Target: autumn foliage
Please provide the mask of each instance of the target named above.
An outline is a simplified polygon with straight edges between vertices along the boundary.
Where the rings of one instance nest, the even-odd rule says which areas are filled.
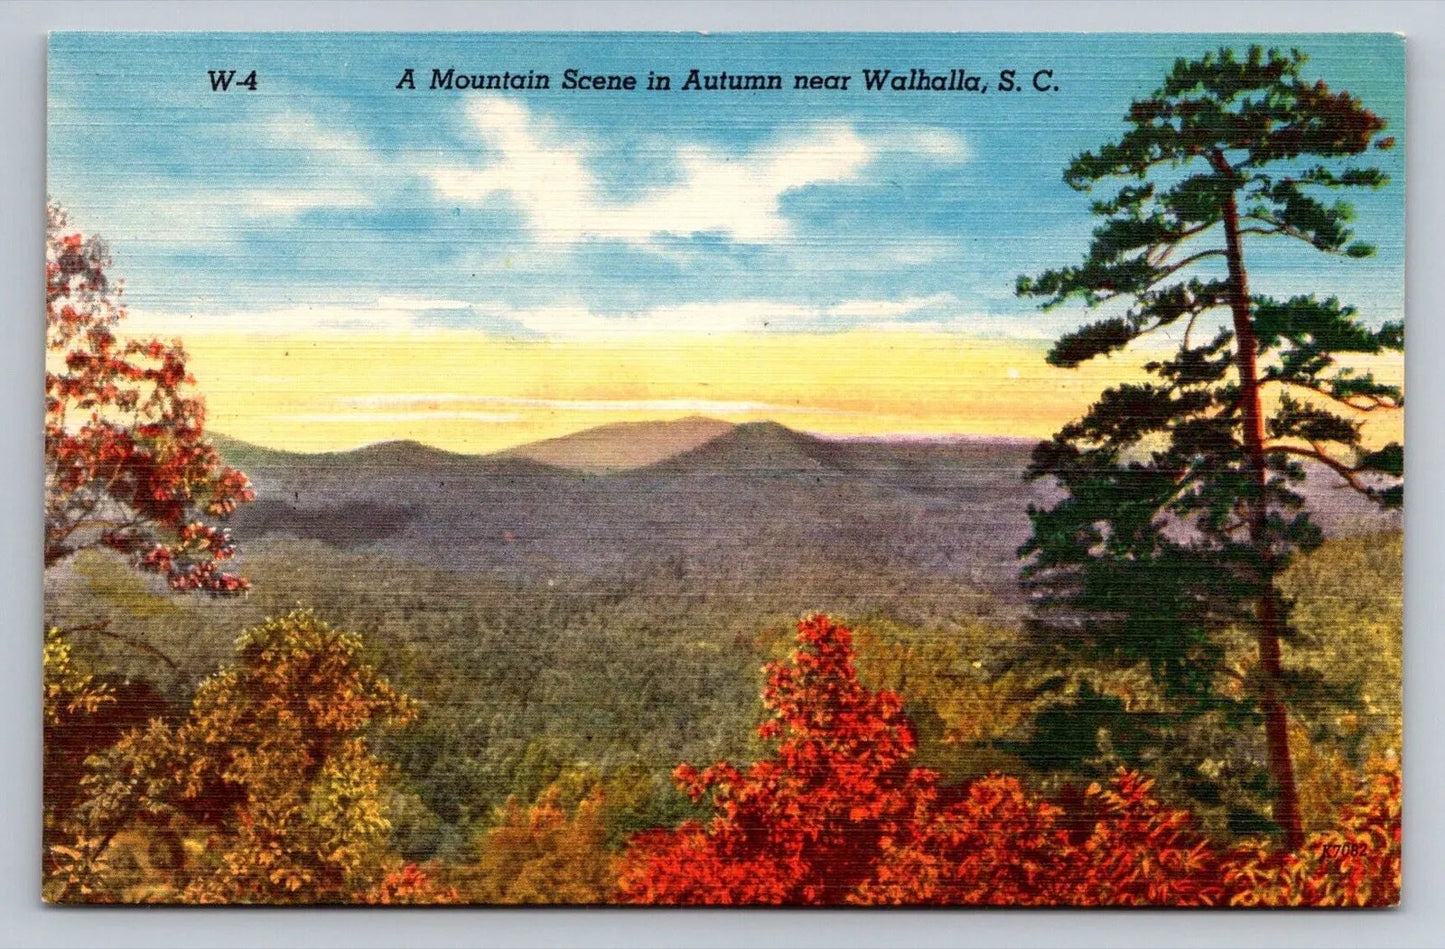
[[[1390,906],[1400,900],[1402,831],[1401,818],[1401,777],[1398,766],[1380,761],[1368,783],[1343,810],[1335,830],[1311,835],[1304,846],[1294,853],[1277,853],[1262,847],[1244,846],[1237,849],[1224,873],[1236,906]]]
[[[499,823],[485,834],[478,864],[464,874],[466,881],[462,888],[467,897],[477,902],[501,904],[587,904],[608,902],[614,889],[616,855],[605,847],[604,789],[595,783],[575,805],[569,806],[560,782],[547,787],[530,807],[510,798],[501,813]]]
[[[379,728],[411,720],[416,704],[378,675],[357,636],[334,630],[309,612],[297,612],[249,630],[239,641],[236,660],[201,685],[183,718],[154,717],[88,758],[70,803],[47,814],[47,898],[71,902],[336,903],[392,904],[489,903],[797,904],[1079,906],[1392,905],[1400,893],[1400,779],[1397,763],[1380,759],[1334,823],[1291,853],[1259,841],[1229,842],[1206,834],[1191,812],[1166,800],[1151,778],[1122,768],[1109,780],[1047,797],[1018,777],[994,773],[953,786],[912,763],[917,740],[897,692],[869,689],[857,677],[851,632],[821,615],[802,620],[792,656],[768,666],[762,697],[769,716],[757,729],[767,751],[750,765],[680,766],[673,774],[679,789],[711,807],[711,817],[616,839],[608,826],[613,783],[588,769],[566,773],[526,804],[513,797],[478,837],[475,858],[417,864],[397,854],[390,837],[396,774],[369,746]],[[112,686],[95,678],[56,634],[46,650],[46,718],[80,727],[114,705]]]
[[[396,691],[364,659],[359,638],[330,628],[310,613],[298,612],[249,630],[238,643],[237,661],[202,684],[184,720],[174,724],[159,718],[128,732],[93,763],[81,786],[86,799],[73,810],[70,842],[50,848],[48,895],[57,900],[251,903],[397,901],[425,890],[419,877],[406,875],[387,849],[390,824],[383,802],[391,770],[370,751],[366,738],[380,725],[405,723],[414,713],[414,703]],[[141,860],[149,871],[142,885],[128,887],[120,865]],[[126,848],[145,852],[120,860]]]
[[[1399,771],[1386,767],[1346,810],[1339,831],[1311,837],[1297,854],[1280,856],[1262,847],[1223,848],[1201,832],[1190,812],[1161,802],[1150,779],[1123,769],[1106,785],[1095,783],[1065,806],[1033,793],[1014,777],[990,775],[958,788],[941,787],[934,772],[909,766],[915,740],[896,693],[868,690],[857,680],[850,631],[820,615],[801,621],[792,658],[770,666],[762,698],[771,716],[757,731],[776,751],[743,770],[722,762],[701,771],[684,764],[674,773],[679,787],[697,799],[711,795],[713,819],[637,836],[624,858],[619,879],[619,899],[636,903],[703,904],[1185,905],[1271,904],[1374,905],[1395,902],[1399,891]]]
[[[972,581],[1006,564],[939,553],[802,551],[815,522],[869,486],[980,494],[964,469],[908,452],[871,481],[824,478],[799,516],[680,538],[677,557],[554,558],[536,543],[483,571],[411,557],[421,537],[451,550],[485,535],[417,492],[521,498],[504,466],[448,465],[435,483],[396,446],[314,464],[256,447],[295,504],[246,566],[257,592],[220,601],[161,592],[245,593],[226,519],[256,494],[207,439],[205,410],[181,342],[131,336],[105,244],[49,205],[46,249],[45,524],[44,767],[42,897],[61,903],[310,904],[532,904],[1222,907],[1395,905],[1401,894],[1399,539],[1340,507],[1315,523],[1320,474],[1385,510],[1402,505],[1404,449],[1370,419],[1404,407],[1394,373],[1404,325],[1328,297],[1263,295],[1271,242],[1350,259],[1371,256],[1338,192],[1388,184],[1365,156],[1396,144],[1361,100],[1306,77],[1303,53],[1256,49],[1178,60],[1155,92],[1132,103],[1116,140],[1073,158],[1063,174],[1100,219],[1081,261],[1018,278],[1018,294],[1097,311],[1096,319],[1056,340],[1045,361],[1064,369],[1145,349],[1141,377],[1120,382],[1035,450],[1027,477],[1045,484],[1020,556],[1029,614]],[[746,629],[828,590],[871,622],[858,635],[821,613],[799,621],[791,653],[763,668],[763,719],[748,743],[758,651],[787,645]],[[771,510],[810,491],[811,473],[769,486]],[[732,562],[735,536],[761,537],[774,558]],[[373,638],[370,645],[293,605],[298,597]],[[82,631],[128,646],[142,658],[87,647]],[[954,507],[919,509],[946,532]],[[882,525],[897,504],[855,520]],[[1007,452],[980,458],[1007,475]],[[979,514],[1005,517],[1006,495]],[[1357,536],[1326,537],[1326,520]],[[405,526],[403,546],[378,540]]]
[[[387,873],[376,886],[361,893],[358,902],[370,905],[442,905],[458,903],[460,899],[455,888],[437,883],[426,870],[409,862],[398,869]]]
[[[46,567],[88,547],[106,547],[129,555],[138,567],[164,575],[173,589],[233,593],[246,589],[246,580],[219,567],[236,553],[228,532],[208,521],[224,517],[255,495],[245,475],[222,464],[215,449],[204,439],[204,400],[190,391],[195,382],[186,369],[186,355],[179,342],[122,338],[115,332],[126,313],[118,301],[120,289],[105,273],[110,263],[103,242],[71,231],[64,210],[49,206],[46,270]]]
[[[808,904],[844,902],[874,875],[882,850],[926,814],[936,793],[931,773],[906,766],[916,742],[897,693],[869,691],[857,680],[849,631],[818,615],[799,624],[798,645],[791,662],[770,665],[762,699],[772,716],[758,728],[759,737],[776,744],[776,754],[743,770],[722,762],[701,771],[685,764],[674,772],[678,785],[696,800],[710,793],[717,814],[709,826],[689,822],[676,831],[644,834],[635,841],[621,876],[621,896],[631,902]]]

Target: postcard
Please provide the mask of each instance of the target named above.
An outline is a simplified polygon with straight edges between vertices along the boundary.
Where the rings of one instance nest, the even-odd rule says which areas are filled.
[[[1120,906],[1389,906],[1401,893],[1405,41],[1387,34],[62,33],[50,36],[46,255],[43,898],[54,903]]]

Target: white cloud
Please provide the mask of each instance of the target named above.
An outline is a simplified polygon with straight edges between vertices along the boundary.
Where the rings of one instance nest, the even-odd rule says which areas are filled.
[[[559,305],[513,310],[508,315],[527,329],[542,336],[558,338],[601,337],[622,337],[674,333],[688,334],[722,333],[785,328],[807,320],[815,311],[803,306],[760,300],[744,300],[721,303],[693,303],[664,306],[636,312],[607,314],[579,305]]]
[[[897,300],[857,300],[847,301],[825,309],[831,318],[874,319],[905,316],[927,309],[943,307],[956,307],[959,301],[949,294],[936,294],[928,297],[910,297]]]
[[[290,111],[267,118],[250,135],[249,149],[284,153],[290,166],[286,180],[299,183],[284,187],[244,189],[238,194],[240,206],[248,212],[285,216],[316,208],[365,208],[375,206],[378,194],[387,182],[397,178],[397,167],[348,131],[324,125],[311,115]]]
[[[714,234],[745,243],[780,243],[792,233],[782,206],[785,195],[815,185],[861,182],[879,160],[965,161],[969,155],[965,140],[948,129],[900,124],[863,132],[845,123],[804,124],[750,149],[732,150],[658,139],[648,147],[677,167],[677,179],[625,200],[611,197],[593,169],[598,158],[594,140],[553,123],[515,100],[478,96],[465,107],[480,147],[474,160],[440,167],[431,156],[383,153],[335,117],[292,109],[226,126],[222,143],[228,164],[248,172],[224,189],[207,176],[165,179],[163,200],[157,200],[157,180],[116,178],[80,190],[87,198],[75,209],[84,224],[120,245],[145,242],[214,250],[234,248],[251,228],[293,228],[302,213],[318,209],[372,209],[385,207],[405,188],[424,181],[439,200],[471,204],[505,201],[521,211],[533,242],[564,248],[590,238],[619,240],[685,260],[689,252],[664,238]],[[857,247],[856,266],[919,266],[942,252],[919,237],[902,252],[886,241]],[[359,317],[341,310],[306,308],[293,322],[352,325]],[[532,313],[535,323],[582,327],[586,314],[556,310]],[[390,321],[381,311],[403,308],[384,298],[364,320],[370,323]],[[470,304],[451,301],[427,309],[462,309]]]
[[[467,301],[448,299],[412,298],[402,297],[384,296],[377,299],[377,306],[381,308],[415,312],[422,311],[455,310],[463,310],[471,308],[473,304]]]
[[[635,312],[606,314],[581,306],[565,305],[507,310],[506,319],[542,336],[559,338],[625,337],[659,334],[698,334],[769,331],[835,331],[856,328],[870,321],[896,318],[942,307],[956,306],[958,301],[947,294],[898,300],[852,300],[833,305],[819,306],[760,299],[666,305]]]
[[[322,187],[274,189],[257,189],[240,192],[236,204],[241,215],[248,218],[267,216],[291,217],[305,211],[320,208],[359,208],[371,206],[374,199],[372,195],[355,188],[345,187]]]
[[[128,335],[169,337],[213,333],[280,335],[319,332],[417,333],[440,329],[469,329],[508,335],[504,327],[514,327],[524,335],[558,339],[631,338],[652,335],[697,335],[751,332],[827,332],[866,328],[961,328],[974,318],[961,315],[960,301],[949,294],[896,299],[855,299],[828,305],[812,305],[763,299],[674,304],[627,312],[603,312],[577,303],[518,308],[499,303],[393,296],[317,305],[295,305],[247,311],[171,312],[132,308],[122,330]]]
[[[891,152],[911,154],[945,164],[957,164],[965,161],[971,156],[966,142],[958,133],[947,129],[932,127],[904,128],[879,136],[875,140],[879,147]]]
[[[371,208],[412,175],[405,162],[392,162],[350,133],[327,126],[305,112],[289,111],[257,120],[239,121],[226,129],[223,160],[238,168],[270,167],[279,156],[286,167],[276,185],[219,186],[209,177],[148,178],[132,176],[83,182],[73,189],[76,221],[116,245],[159,242],[174,246],[213,248],[237,243],[243,226],[260,222],[288,222],[304,211],[323,208]]]
[[[817,125],[740,154],[690,144],[677,150],[681,181],[656,188],[633,201],[608,200],[588,166],[589,147],[574,137],[566,138],[552,124],[513,100],[485,97],[471,102],[467,113],[487,152],[480,165],[433,167],[425,172],[438,194],[449,200],[479,205],[505,197],[524,210],[533,238],[541,243],[574,243],[590,237],[610,238],[644,246],[660,237],[718,233],[744,243],[779,241],[791,232],[781,210],[781,198],[787,192],[811,185],[855,181],[880,150],[846,124]],[[924,148],[932,155],[956,147],[940,134],[925,134]]]
[[[411,333],[420,330],[419,315],[429,312],[460,310],[471,305],[461,301],[383,297],[371,301],[359,300],[354,303],[306,304],[251,310],[173,312],[131,307],[119,331],[131,336],[187,337],[194,334],[213,333],[280,335],[315,332],[378,332]]]

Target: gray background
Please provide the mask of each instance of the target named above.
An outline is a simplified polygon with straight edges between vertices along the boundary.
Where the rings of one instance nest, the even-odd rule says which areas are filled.
[[[1445,115],[1445,3],[1224,2],[958,3],[339,2],[202,4],[138,2],[0,3],[0,168],[4,211],[0,215],[0,382],[5,396],[0,413],[0,716],[0,945],[9,946],[738,946],[1068,946],[1445,945],[1445,808],[1441,669],[1445,585],[1440,582],[1445,524],[1439,485],[1445,466],[1438,412],[1445,408],[1445,328],[1439,315],[1442,292],[1442,119]],[[48,908],[39,903],[41,557],[42,321],[40,268],[43,244],[44,118],[44,36],[49,29],[218,30],[732,30],[1393,31],[1408,36],[1408,85],[1407,434],[1410,493],[1406,521],[1406,753],[1404,905],[1399,910],[1370,912],[1026,911],[372,910]]]

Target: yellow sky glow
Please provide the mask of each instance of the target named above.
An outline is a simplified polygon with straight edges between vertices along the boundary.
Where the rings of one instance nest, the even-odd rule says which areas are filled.
[[[643,336],[614,340],[514,341],[454,330],[404,335],[335,333],[272,337],[197,334],[186,341],[192,371],[208,404],[208,429],[268,447],[305,452],[341,450],[386,440],[409,439],[461,453],[485,453],[613,422],[705,416],[736,422],[770,419],[795,429],[832,435],[955,434],[1046,436],[1080,413],[1105,386],[1140,376],[1138,356],[1101,359],[1076,370],[1057,370],[1043,363],[1047,342],[975,338],[932,332],[854,332],[830,335],[762,334]]]

